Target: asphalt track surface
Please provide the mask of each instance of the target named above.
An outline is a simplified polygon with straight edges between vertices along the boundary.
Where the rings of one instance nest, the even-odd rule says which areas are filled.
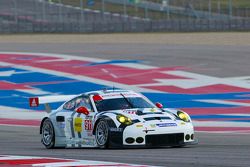
[[[199,140],[199,145],[182,148],[135,149],[113,149],[109,150],[89,149],[62,149],[46,150],[40,143],[40,138],[38,134],[38,128],[32,127],[18,127],[0,126],[0,154],[11,155],[46,156],[62,158],[67,158],[93,160],[121,162],[140,164],[165,166],[169,167],[192,166],[210,167],[215,166],[221,167],[236,166],[241,167],[250,165],[250,134],[235,134],[225,133],[223,134],[201,133],[196,134]],[[181,66],[185,65],[195,72],[214,76],[229,77],[249,75],[250,58],[250,49],[246,46],[233,46],[175,45],[123,44],[65,44],[48,44],[44,43],[36,44],[25,44],[11,43],[6,44],[2,43],[0,46],[0,51],[36,52],[62,53],[81,56],[96,57],[106,59],[126,59],[141,60],[146,64],[158,66],[178,65]]]
[[[1,149],[0,153],[10,155],[27,155],[51,157],[62,158],[68,158],[77,159],[105,161],[140,164],[155,165],[170,167],[178,167],[182,166],[189,167],[220,166],[218,167],[239,166],[237,167],[249,166],[249,151],[250,145],[249,143],[250,135],[224,134],[214,134],[198,133],[197,136],[200,142],[199,145],[185,147],[183,148],[165,148],[143,149],[110,149],[106,150],[94,149],[56,149],[48,150],[43,147],[40,142],[40,138],[38,134],[38,128],[32,127],[16,127],[0,126],[1,136],[1,140],[0,145]]]

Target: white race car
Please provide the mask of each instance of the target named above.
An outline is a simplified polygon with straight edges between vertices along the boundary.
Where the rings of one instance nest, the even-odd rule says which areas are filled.
[[[188,114],[179,110],[162,108],[160,103],[153,104],[151,101],[141,94],[133,91],[121,90],[105,90],[101,91],[88,92],[78,95],[65,95],[53,96],[30,98],[30,105],[34,107],[38,106],[38,103],[45,104],[45,107],[48,114],[42,119],[40,128],[41,140],[43,144],[46,148],[63,147],[69,148],[88,147],[111,148],[117,147],[121,148],[126,147],[151,147],[174,146],[184,146],[188,144],[197,144],[196,140],[194,136],[194,128],[191,120]],[[51,110],[48,103],[66,101],[60,107],[55,110]]]

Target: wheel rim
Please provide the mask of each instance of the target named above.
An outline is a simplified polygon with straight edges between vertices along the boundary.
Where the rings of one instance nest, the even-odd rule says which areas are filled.
[[[53,129],[50,123],[46,122],[45,121],[42,131],[42,139],[44,144],[46,145],[50,145],[53,139],[53,134],[54,136],[53,131]]]
[[[96,140],[98,145],[102,146],[106,144],[108,137],[108,129],[106,123],[105,123],[101,121],[101,122],[98,123],[96,133]]]

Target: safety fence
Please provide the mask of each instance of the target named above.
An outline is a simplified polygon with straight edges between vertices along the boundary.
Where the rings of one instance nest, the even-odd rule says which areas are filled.
[[[168,32],[166,31],[175,32],[186,32],[209,31],[246,31],[250,30],[250,19],[241,20],[235,19],[237,20],[183,20],[161,20],[155,21],[147,20],[129,21],[103,22],[94,22],[56,23],[31,22],[27,23],[14,23],[0,24],[0,32],[3,33],[101,33],[106,32],[104,33],[123,32]]]
[[[101,10],[83,9],[77,7],[55,3],[45,0],[0,0],[0,33],[97,33],[106,32],[110,33],[115,32],[162,32],[171,31],[175,32],[192,31],[250,31],[250,17],[233,16],[222,14],[224,15],[212,15],[215,17],[193,17],[192,14],[185,15],[189,17],[165,17],[161,19],[153,19],[142,17],[136,17],[125,14],[105,12]],[[183,16],[189,11],[177,8],[172,7],[172,10],[182,11]],[[206,15],[210,13],[204,12],[202,13]],[[193,13],[192,9],[189,13]]]

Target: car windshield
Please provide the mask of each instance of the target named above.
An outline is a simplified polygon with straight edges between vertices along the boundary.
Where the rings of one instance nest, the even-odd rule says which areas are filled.
[[[98,111],[98,112],[112,110],[128,109],[137,108],[154,108],[155,106],[147,101],[140,97],[133,97],[125,98],[125,97],[123,98],[107,99],[95,102],[96,107]]]

